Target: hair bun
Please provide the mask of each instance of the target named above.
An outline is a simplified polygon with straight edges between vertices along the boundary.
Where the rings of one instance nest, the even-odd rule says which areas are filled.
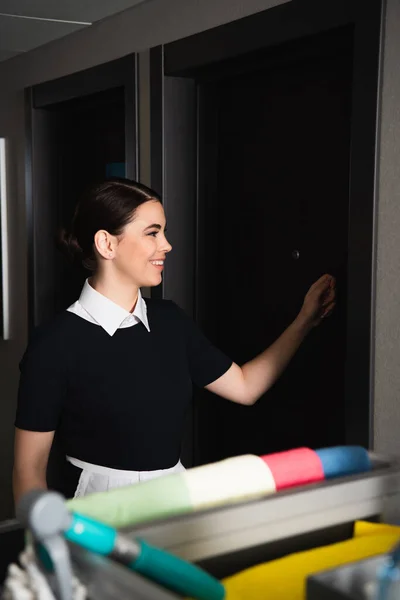
[[[59,232],[57,236],[57,245],[64,254],[68,259],[73,261],[77,260],[81,261],[83,252],[75,236],[75,235],[63,228]]]

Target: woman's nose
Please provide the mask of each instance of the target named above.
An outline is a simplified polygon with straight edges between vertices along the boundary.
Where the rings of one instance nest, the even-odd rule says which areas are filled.
[[[167,253],[171,251],[172,250],[172,246],[171,245],[165,236],[164,237],[164,241],[162,245],[162,248],[163,252]]]

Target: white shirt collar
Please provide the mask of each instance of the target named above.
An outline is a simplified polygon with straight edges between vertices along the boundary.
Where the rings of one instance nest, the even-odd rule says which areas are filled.
[[[134,319],[141,322],[146,328],[149,333],[150,329],[147,314],[147,307],[139,289],[138,293],[138,297],[134,311],[131,313],[118,305],[97,291],[89,284],[88,280],[86,280],[79,299],[79,303],[100,326],[111,336],[127,321],[128,322]]]

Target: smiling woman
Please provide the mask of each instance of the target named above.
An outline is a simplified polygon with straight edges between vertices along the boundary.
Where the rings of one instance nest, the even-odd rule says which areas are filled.
[[[14,474],[14,493],[16,501],[25,491],[46,486],[46,472],[50,449],[57,431],[66,459],[55,487],[68,497],[76,497],[142,481],[185,469],[179,460],[185,413],[192,399],[192,383],[240,404],[251,405],[273,385],[309,331],[332,311],[335,300],[334,279],[326,274],[312,286],[296,319],[273,345],[241,368],[211,344],[188,317],[172,301],[143,299],[139,288],[157,286],[161,281],[165,258],[172,248],[165,236],[166,220],[160,199],[155,192],[136,182],[122,179],[108,181],[93,188],[78,203],[70,232],[62,232],[60,243],[68,256],[83,263],[93,274],[85,283],[80,298],[50,323],[36,331],[22,360],[16,424]]]

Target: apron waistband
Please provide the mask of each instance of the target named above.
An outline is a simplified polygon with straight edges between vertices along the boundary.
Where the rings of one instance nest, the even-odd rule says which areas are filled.
[[[85,471],[96,474],[105,475],[111,477],[132,478],[137,475],[150,473],[155,476],[158,474],[167,474],[182,470],[184,469],[180,460],[175,466],[167,469],[148,471],[132,471],[116,469],[93,464],[68,456],[65,459],[73,465]]]

